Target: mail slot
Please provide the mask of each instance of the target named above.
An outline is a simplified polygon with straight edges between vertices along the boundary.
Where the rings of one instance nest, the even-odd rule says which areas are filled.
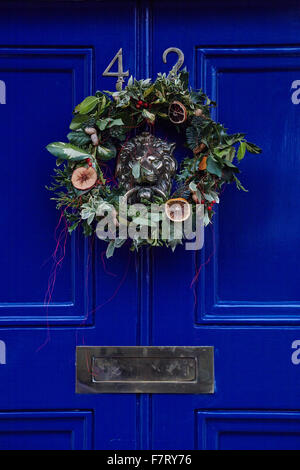
[[[185,346],[166,346],[160,347],[156,346],[108,347],[93,347],[79,346],[76,350],[76,393],[83,393],[214,393],[214,383],[213,346]]]

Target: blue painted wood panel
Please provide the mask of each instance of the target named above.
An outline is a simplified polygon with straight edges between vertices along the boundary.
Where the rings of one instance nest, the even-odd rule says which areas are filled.
[[[200,450],[234,450],[237,448],[243,450],[298,450],[300,446],[300,417],[298,412],[261,412],[257,411],[251,412],[246,411],[242,412],[220,411],[215,412],[196,412],[197,440],[196,447]]]
[[[55,228],[60,218],[44,186],[49,184],[55,161],[44,148],[50,141],[65,139],[74,105],[98,89],[112,89],[116,81],[112,78],[102,78],[102,73],[122,45],[124,50],[124,65],[134,73],[136,36],[135,3],[83,2],[1,2],[0,55],[0,75],[6,86],[6,104],[0,106],[1,135],[3,139],[2,158],[5,163],[3,191],[4,215],[1,233],[0,342],[6,349],[6,364],[0,363],[0,389],[1,409],[4,414],[0,414],[0,448],[107,448],[118,449],[135,448],[137,440],[137,413],[135,396],[123,396],[84,397],[75,394],[75,351],[78,344],[132,344],[136,343],[139,309],[138,282],[134,257],[128,257],[127,249],[107,267],[103,267],[102,260],[103,245],[85,241],[78,233],[67,239],[64,259],[57,273],[55,288],[48,308],[43,304],[51,269],[51,256],[56,247]],[[120,15],[111,25],[117,8]],[[61,225],[56,232],[56,238],[60,235]]]
[[[92,412],[86,411],[26,412],[22,412],[0,413],[0,448],[7,450],[34,450],[38,449],[43,450],[90,450],[92,447],[92,439],[93,417]]]
[[[293,325],[299,324],[299,246],[298,189],[299,185],[298,156],[299,109],[291,102],[291,83],[300,76],[299,33],[295,25],[300,25],[300,17],[296,2],[273,2],[272,7],[266,2],[203,2],[197,10],[195,2],[155,4],[152,17],[153,39],[151,52],[153,73],[167,70],[177,59],[170,54],[167,66],[161,64],[162,52],[172,44],[184,50],[186,67],[191,71],[192,85],[203,88],[219,102],[215,115],[231,132],[245,131],[250,139],[264,147],[261,157],[249,157],[241,163],[241,178],[250,192],[240,193],[233,187],[226,188],[212,228],[206,229],[204,250],[195,254],[180,248],[175,257],[166,252],[154,252],[151,266],[153,299],[150,309],[150,341],[154,344],[178,344],[213,345],[215,349],[215,395],[209,396],[172,397],[153,396],[148,405],[152,419],[150,426],[153,449],[188,449],[197,447],[198,418],[204,410],[247,410],[249,422],[260,423],[255,410],[274,410],[273,429],[265,427],[260,434],[258,423],[253,434],[242,429],[223,437],[219,448],[262,448],[265,431],[267,448],[299,448],[296,417],[295,426],[289,434],[282,420],[276,418],[280,410],[293,410],[298,408],[299,371],[291,360],[293,338],[298,338],[298,331]],[[196,288],[190,285],[199,266],[201,270]],[[183,148],[177,148],[177,158],[186,156]]]

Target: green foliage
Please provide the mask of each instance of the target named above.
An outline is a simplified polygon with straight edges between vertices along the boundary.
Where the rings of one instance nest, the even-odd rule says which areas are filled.
[[[116,158],[121,148],[122,143],[136,131],[142,132],[155,122],[157,127],[163,120],[170,123],[169,112],[170,105],[175,101],[179,101],[186,110],[186,121],[175,125],[178,132],[186,137],[187,156],[182,162],[176,178],[178,187],[171,197],[183,197],[193,204],[193,217],[196,217],[195,204],[196,199],[204,204],[204,224],[211,222],[213,215],[212,205],[219,202],[219,193],[223,184],[234,182],[239,190],[247,191],[236,176],[239,171],[237,164],[242,161],[247,153],[260,154],[261,148],[247,141],[244,133],[228,134],[225,127],[211,118],[211,109],[217,105],[201,91],[189,89],[189,74],[185,68],[177,73],[172,70],[168,75],[159,73],[154,82],[150,79],[140,80],[130,77],[124,89],[116,92],[105,92],[97,91],[94,95],[86,97],[74,110],[69,132],[67,136],[69,143],[55,142],[48,145],[46,149],[57,158],[52,185],[48,189],[53,192],[58,209],[63,210],[68,224],[69,234],[81,226],[85,235],[89,236],[95,232],[95,224],[101,219],[100,212],[110,204],[119,219],[119,196],[123,196],[123,188],[109,185],[103,175],[103,165],[107,165],[106,161]],[[137,250],[144,245],[159,247],[165,245],[173,250],[183,241],[175,237],[175,224],[171,225],[171,231],[168,239],[163,239],[161,230],[164,214],[157,214],[155,221],[141,215],[134,220],[130,216],[126,222],[149,228],[149,238],[144,240],[139,237],[132,240],[131,250]],[[97,184],[89,190],[81,191],[73,187],[71,179],[74,168],[93,166],[98,174]],[[107,257],[112,256],[116,248],[121,247],[125,241],[118,239],[112,240],[107,239]],[[141,165],[137,164],[132,167],[132,178],[139,180],[141,172]],[[167,201],[160,198],[154,198],[157,204],[163,204]],[[91,138],[91,133],[97,134],[97,139]],[[149,204],[149,200],[142,203]]]

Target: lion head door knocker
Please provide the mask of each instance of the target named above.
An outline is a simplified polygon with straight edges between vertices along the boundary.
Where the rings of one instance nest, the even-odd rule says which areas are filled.
[[[119,156],[119,160],[116,169],[116,175],[120,184],[126,192],[125,197],[132,202],[139,202],[143,199],[151,201],[155,195],[163,198],[167,198],[171,190],[172,182],[177,170],[177,162],[173,156],[176,143],[169,143],[146,132],[144,132],[139,135],[131,139],[126,143],[123,146]]]

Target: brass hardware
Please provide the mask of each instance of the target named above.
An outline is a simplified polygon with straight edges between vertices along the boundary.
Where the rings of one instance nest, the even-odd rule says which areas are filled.
[[[105,347],[78,346],[76,350],[76,393],[191,393],[195,394],[206,393],[214,393],[214,380],[213,347],[209,346],[186,347],[178,346],[159,346]]]

